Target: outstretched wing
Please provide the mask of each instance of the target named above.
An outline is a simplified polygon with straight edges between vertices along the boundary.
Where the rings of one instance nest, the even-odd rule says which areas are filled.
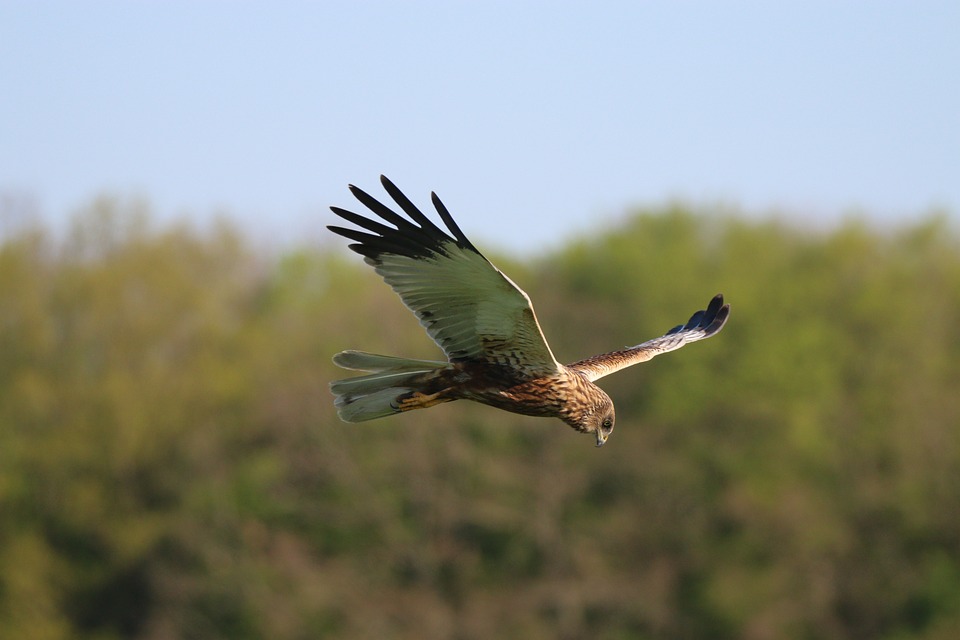
[[[451,236],[432,222],[386,177],[381,176],[381,182],[387,192],[409,218],[405,218],[353,185],[349,187],[354,196],[383,222],[336,207],[330,209],[337,215],[365,231],[329,225],[330,230],[355,242],[349,248],[362,255],[400,296],[406,306],[414,312],[431,337],[452,362],[478,360],[512,366],[522,378],[555,373],[560,369],[540,329],[529,297],[480,253],[464,235],[436,194],[432,194],[432,201]]]
[[[687,323],[673,328],[664,335],[627,349],[599,355],[572,364],[568,367],[579,371],[592,381],[613,373],[627,367],[649,360],[657,355],[678,349],[689,343],[711,337],[721,330],[729,316],[729,305],[724,305],[722,293],[712,299],[707,308],[696,312]]]

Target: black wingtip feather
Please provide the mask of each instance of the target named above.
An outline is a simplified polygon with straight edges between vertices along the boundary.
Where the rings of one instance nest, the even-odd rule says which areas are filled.
[[[451,231],[462,246],[479,253],[462,231],[451,215],[446,207],[435,192],[431,192],[431,200],[434,206],[447,228]]]
[[[370,195],[361,189],[353,185],[347,186],[351,192],[360,202],[374,213],[386,221],[400,229],[406,226],[413,227],[410,222],[397,214]]]
[[[392,253],[414,257],[423,253],[423,246],[415,241],[400,235],[395,235],[389,238],[363,232],[358,230],[328,224],[328,229],[332,232],[359,243],[348,245],[349,248],[362,255],[373,258],[382,253]],[[361,252],[360,247],[365,248]]]
[[[728,319],[730,311],[730,305],[728,304],[722,306],[713,320],[707,327],[705,330],[706,337],[712,336],[720,331],[726,323]]]
[[[444,224],[452,237],[428,218],[385,176],[381,175],[380,180],[385,190],[409,218],[400,215],[355,185],[347,186],[356,199],[382,220],[396,228],[384,225],[376,220],[336,207],[330,207],[334,214],[370,233],[333,226],[328,227],[331,231],[359,243],[349,247],[357,252],[376,261],[381,254],[390,253],[416,258],[447,252],[448,242],[481,255],[463,233],[446,208],[432,192],[431,198]]]
[[[706,310],[707,317],[711,317],[715,315],[723,305],[723,294],[716,294],[711,300]]]
[[[683,328],[683,330],[690,330],[699,327],[704,317],[708,312],[704,310],[699,310],[693,314],[686,324]]]
[[[391,197],[412,220],[419,224],[422,229],[429,232],[436,232],[442,235],[442,231],[419,210],[402,192],[398,187],[385,176],[381,175],[380,180],[383,187]]]
[[[704,337],[708,337],[720,331],[726,322],[729,315],[730,305],[723,305],[723,294],[718,294],[713,297],[705,310],[700,310],[694,313],[687,323],[679,325],[667,331],[665,335],[670,335],[685,331],[698,329],[704,331]]]
[[[721,330],[725,324],[729,316],[730,310],[730,304],[723,304],[723,294],[717,294],[711,301],[707,308],[702,324],[704,333],[704,337],[709,337],[715,334]]]
[[[378,222],[341,208],[334,206],[329,207],[333,213],[345,220],[362,228],[382,236],[396,230]]]

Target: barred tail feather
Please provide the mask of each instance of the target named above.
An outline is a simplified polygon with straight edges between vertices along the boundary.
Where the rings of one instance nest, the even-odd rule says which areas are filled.
[[[373,372],[365,375],[335,381],[330,384],[331,391],[336,397],[335,404],[340,418],[347,422],[361,422],[400,413],[399,398],[418,390],[418,383],[422,376],[450,366],[447,362],[419,360],[380,355],[357,351],[345,351],[334,355],[334,364],[348,369]]]

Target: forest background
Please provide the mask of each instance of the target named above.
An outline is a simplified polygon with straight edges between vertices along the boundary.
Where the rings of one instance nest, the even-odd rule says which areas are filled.
[[[960,633],[960,237],[946,214],[890,229],[855,220],[822,230],[755,216],[674,207],[637,211],[623,221],[534,258],[487,254],[530,294],[558,359],[570,361],[659,335],[722,291],[732,306],[731,322],[718,337],[603,380],[618,408],[617,429],[602,450],[558,421],[521,417],[464,402],[357,426],[338,421],[326,385],[340,373],[329,358],[344,347],[435,359],[437,350],[391,292],[361,260],[334,243],[266,254],[226,222],[204,232],[182,225],[154,226],[143,204],[100,198],[59,235],[30,220],[6,225],[0,254],[0,638],[687,638],[956,638]]]

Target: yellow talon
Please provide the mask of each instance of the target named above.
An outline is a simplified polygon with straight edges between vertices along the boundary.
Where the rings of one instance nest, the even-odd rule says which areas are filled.
[[[446,401],[439,398],[440,393],[428,394],[424,394],[420,392],[414,392],[407,397],[400,400],[398,407],[401,412],[417,409],[428,408]]]

